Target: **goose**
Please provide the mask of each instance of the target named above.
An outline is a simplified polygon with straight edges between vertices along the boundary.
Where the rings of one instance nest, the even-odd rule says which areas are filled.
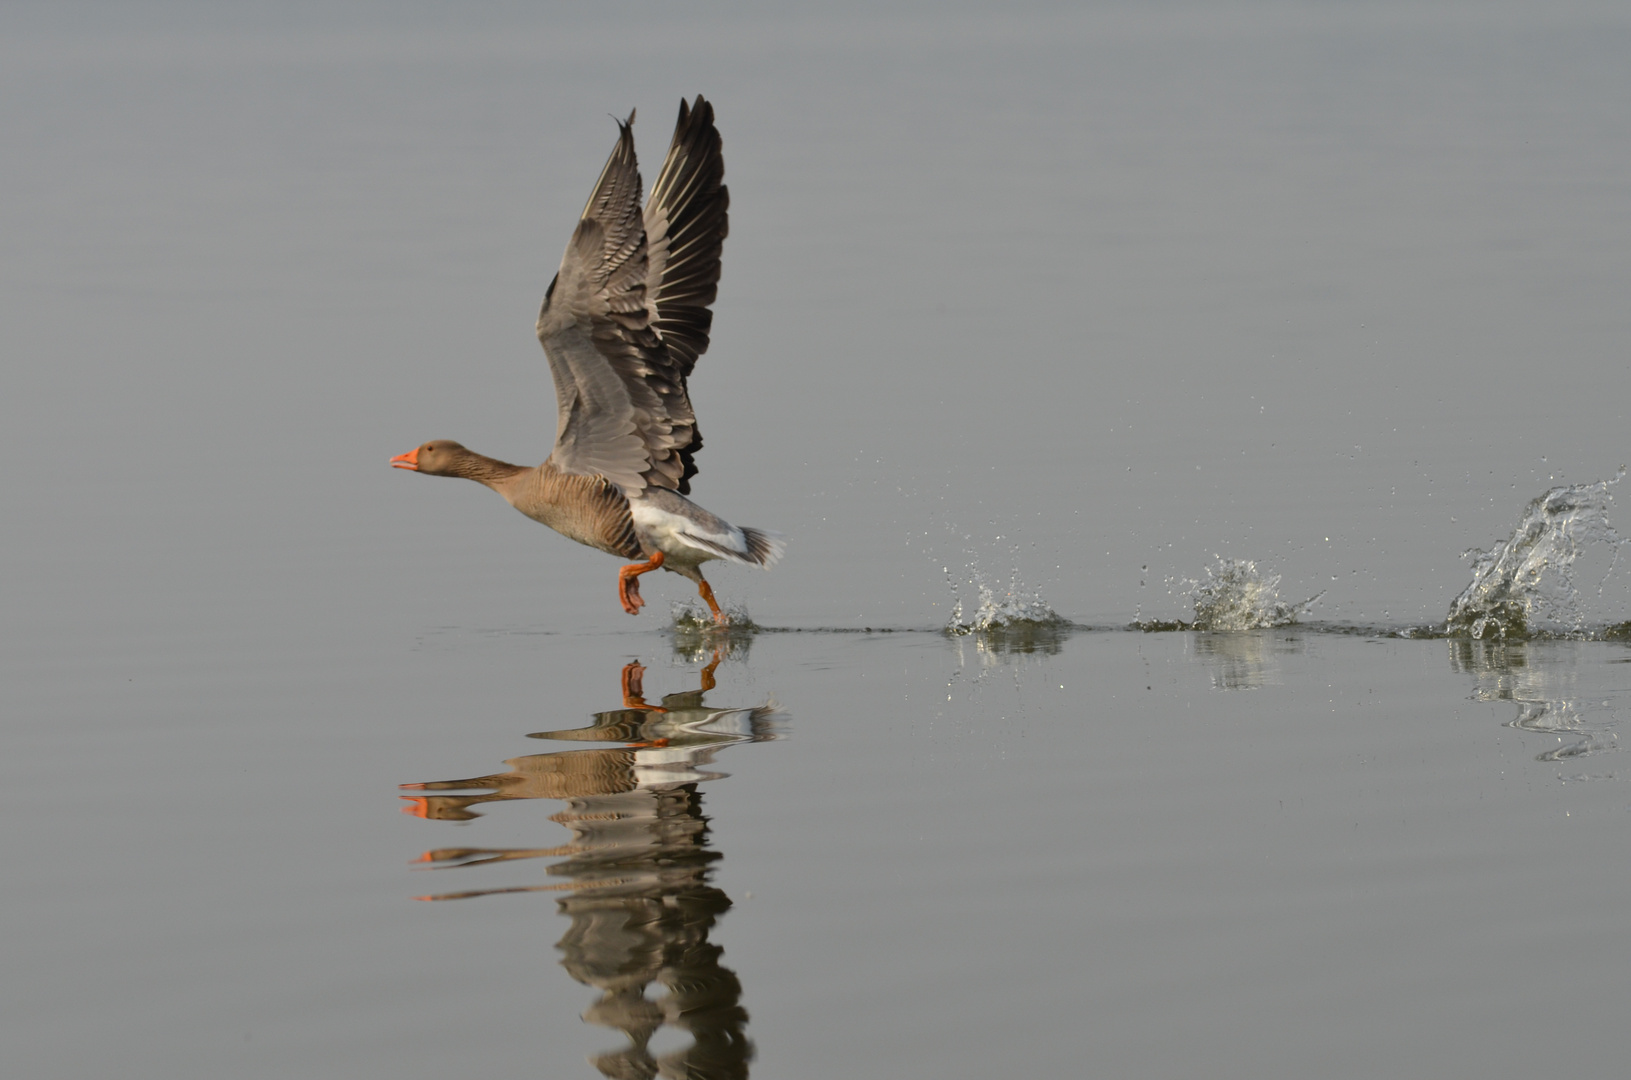
[[[523,514],[580,543],[631,561],[618,574],[618,595],[624,611],[635,616],[644,605],[638,578],[660,568],[694,581],[716,624],[729,624],[700,568],[711,559],[768,569],[782,556],[785,544],[777,532],[733,525],[687,499],[702,444],[686,381],[708,344],[730,203],[713,106],[700,95],[689,105],[682,99],[670,149],[643,209],[630,112],[568,243],[557,274],[545,294],[536,328],[557,390],[558,419],[554,447],[544,463],[528,468],[489,458],[450,440],[435,439],[390,460],[391,466],[428,475],[464,477],[492,488]]]

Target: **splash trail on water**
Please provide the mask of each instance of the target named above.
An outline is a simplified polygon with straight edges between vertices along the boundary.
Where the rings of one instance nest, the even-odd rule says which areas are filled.
[[[1631,641],[1631,620],[1615,622],[1604,616],[1622,606],[1631,583],[1617,582],[1614,596],[1607,590],[1629,538],[1620,537],[1609,518],[1615,487],[1627,473],[1623,467],[1612,480],[1553,487],[1530,502],[1510,536],[1487,551],[1472,549],[1473,579],[1453,602],[1443,622],[1429,625],[1303,622],[1325,592],[1297,602],[1279,598],[1280,575],[1255,560],[1214,556],[1202,579],[1168,578],[1169,591],[1182,594],[1194,608],[1192,621],[1135,618],[1131,624],[1089,626],[1062,617],[1039,593],[1021,580],[1017,558],[1005,584],[986,572],[970,549],[964,576],[942,566],[952,598],[950,617],[940,626],[761,626],[740,606],[730,608],[723,626],[692,602],[674,603],[669,627],[676,653],[703,658],[719,651],[744,656],[756,633],[940,633],[953,638],[972,637],[984,653],[1057,652],[1063,640],[1074,632],[1095,630],[1241,632],[1296,626],[1307,632],[1418,638],[1511,639],[1558,637]],[[1577,580],[1583,576],[1596,587],[1582,590]]]

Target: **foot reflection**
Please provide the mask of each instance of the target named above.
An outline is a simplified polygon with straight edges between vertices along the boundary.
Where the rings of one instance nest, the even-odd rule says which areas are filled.
[[[629,1045],[590,1060],[607,1077],[746,1077],[752,1053],[738,978],[719,962],[723,949],[707,940],[715,922],[732,904],[726,893],[710,884],[711,865],[722,856],[708,847],[709,829],[698,784],[727,775],[711,770],[716,754],[732,744],[774,739],[775,707],[717,708],[703,704],[721,659],[715,651],[697,690],[666,695],[655,706],[644,699],[642,666],[629,663],[621,673],[622,708],[596,714],[589,727],[533,734],[532,738],[572,742],[617,742],[622,746],[564,750],[510,759],[507,772],[469,779],[404,785],[405,789],[437,794],[408,795],[405,811],[430,820],[463,821],[478,817],[478,804],[543,798],[566,802],[550,819],[571,830],[570,843],[540,848],[442,848],[426,852],[419,860],[437,869],[478,866],[535,858],[559,858],[546,869],[552,883],[437,893],[420,899],[455,900],[502,893],[553,892],[572,925],[558,943],[562,965],[574,979],[602,993],[583,1018],[624,1032]],[[647,1047],[665,1024],[690,1036],[691,1045],[658,1057]]]

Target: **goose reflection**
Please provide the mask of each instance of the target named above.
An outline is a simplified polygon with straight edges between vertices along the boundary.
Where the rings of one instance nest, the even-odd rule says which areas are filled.
[[[1505,726],[1556,737],[1557,745],[1537,755],[1538,762],[1559,763],[1592,756],[1618,747],[1611,714],[1593,708],[1595,700],[1586,700],[1579,683],[1575,664],[1579,642],[1532,642],[1524,640],[1451,638],[1448,643],[1452,670],[1474,676],[1473,700],[1490,702],[1509,701],[1517,707],[1517,715]]]
[[[449,847],[427,851],[419,860],[434,868],[466,868],[536,858],[559,858],[547,868],[551,883],[436,893],[421,900],[457,900],[503,893],[551,892],[571,925],[558,943],[562,965],[574,979],[601,992],[583,1018],[626,1034],[627,1046],[590,1059],[605,1077],[747,1077],[752,1051],[739,979],[720,962],[723,949],[708,940],[715,923],[732,901],[708,879],[720,853],[708,847],[709,823],[698,785],[727,775],[711,769],[718,751],[737,743],[771,740],[780,715],[771,702],[755,708],[719,708],[704,704],[721,658],[716,650],[696,690],[666,695],[655,705],[645,702],[642,665],[631,663],[621,671],[622,707],[597,714],[589,727],[538,733],[528,737],[569,742],[615,742],[622,746],[562,750],[511,759],[506,772],[467,779],[403,785],[428,794],[408,796],[405,811],[430,820],[465,821],[480,816],[475,808],[485,803],[538,799],[564,800],[565,807],[549,819],[569,828],[572,840],[562,845],[532,848]],[[648,1046],[665,1025],[689,1034],[691,1045],[659,1057]]]

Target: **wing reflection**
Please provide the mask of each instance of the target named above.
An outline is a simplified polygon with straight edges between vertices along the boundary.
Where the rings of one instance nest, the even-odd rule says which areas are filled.
[[[738,977],[719,962],[723,949],[707,940],[716,921],[732,904],[727,895],[709,882],[712,865],[722,856],[708,847],[709,829],[698,784],[725,776],[711,769],[717,752],[736,743],[771,740],[780,715],[771,703],[754,708],[717,708],[704,704],[721,657],[716,652],[697,690],[667,695],[655,706],[643,698],[643,668],[636,662],[622,669],[623,708],[598,713],[586,728],[537,733],[528,737],[569,742],[618,742],[621,746],[564,750],[511,759],[506,772],[474,778],[402,786],[425,794],[406,796],[405,811],[430,820],[465,821],[479,816],[479,804],[532,799],[563,800],[566,806],[549,818],[572,831],[568,844],[534,848],[441,847],[427,852],[418,860],[438,869],[477,867],[537,858],[561,859],[546,868],[552,882],[438,893],[420,899],[451,900],[518,892],[552,892],[571,925],[558,944],[562,965],[574,979],[601,992],[583,1018],[624,1032],[629,1045],[591,1059],[607,1077],[746,1077],[752,1055]],[[665,1024],[690,1035],[691,1045],[658,1057],[648,1046]],[[661,989],[657,997],[646,996],[653,983]]]
[[[1506,726],[1557,737],[1558,745],[1536,756],[1538,761],[1555,763],[1591,756],[1616,748],[1612,714],[1600,716],[1580,694],[1575,666],[1578,642],[1534,642],[1511,639],[1481,639],[1453,638],[1448,640],[1452,670],[1474,676],[1473,700],[1514,702],[1518,713]]]

